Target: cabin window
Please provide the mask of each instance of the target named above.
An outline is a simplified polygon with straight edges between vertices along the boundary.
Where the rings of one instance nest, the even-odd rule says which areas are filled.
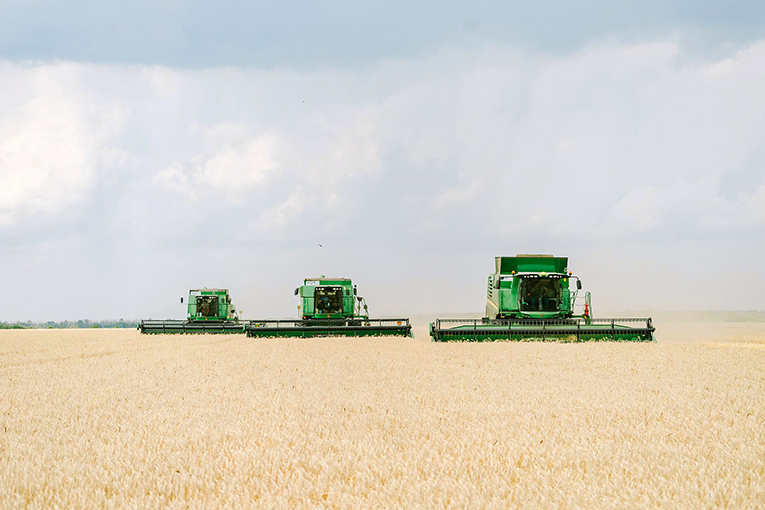
[[[338,287],[317,287],[315,291],[315,301],[316,313],[321,314],[333,314],[342,313],[342,288]]]
[[[218,317],[218,296],[197,296],[196,300],[197,308],[197,317]]]
[[[560,279],[546,278],[524,278],[521,287],[521,311],[543,311],[554,312],[560,310],[560,298],[561,294]]]

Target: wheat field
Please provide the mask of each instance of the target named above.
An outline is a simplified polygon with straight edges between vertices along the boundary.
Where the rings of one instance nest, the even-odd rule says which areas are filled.
[[[0,331],[0,508],[243,508],[256,507],[411,508],[415,507],[490,508],[525,507],[552,508],[765,508],[765,324],[659,324],[659,344],[535,344],[531,343],[437,344],[429,342],[425,328],[416,329],[416,339],[251,339],[241,336],[142,336],[135,331],[111,330]]]

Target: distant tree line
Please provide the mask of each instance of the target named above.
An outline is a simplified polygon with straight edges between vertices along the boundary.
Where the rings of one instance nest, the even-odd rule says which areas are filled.
[[[137,328],[139,322],[135,321],[126,321],[123,319],[115,320],[93,321],[86,319],[71,321],[67,320],[58,322],[53,321],[41,322],[36,322],[32,321],[8,323],[9,322],[0,322],[0,329],[76,329],[99,328]]]

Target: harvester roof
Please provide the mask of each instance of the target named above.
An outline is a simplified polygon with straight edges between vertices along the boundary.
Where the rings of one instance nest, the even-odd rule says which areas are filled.
[[[200,289],[192,289],[188,292],[193,293],[214,293],[216,294],[223,293],[227,294],[229,291],[228,289],[212,288],[202,288]]]
[[[320,284],[325,285],[351,285],[351,279],[347,278],[327,277],[318,277],[314,278],[305,278],[305,285],[316,285]]]
[[[567,272],[567,257],[555,257],[552,255],[543,255],[524,254],[513,257],[495,257],[496,272],[500,274],[522,273],[539,273],[543,272],[550,273],[563,273]]]

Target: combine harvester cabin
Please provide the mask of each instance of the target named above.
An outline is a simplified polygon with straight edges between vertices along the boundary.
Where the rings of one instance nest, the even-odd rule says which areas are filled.
[[[482,319],[438,319],[430,325],[430,333],[433,341],[485,341],[508,340],[537,341],[654,341],[652,318],[593,318],[592,313],[591,296],[589,292],[580,295],[582,287],[581,279],[568,270],[568,257],[555,257],[551,255],[518,255],[514,257],[495,257],[495,272],[488,276],[486,314]],[[581,307],[581,314],[575,314],[576,306]]]
[[[306,278],[302,286],[294,290],[295,296],[299,296],[301,301],[298,307],[300,319],[273,319],[249,321],[246,327],[247,335],[253,337],[311,337],[344,336],[358,337],[365,336],[412,336],[412,329],[408,318],[381,319],[369,319],[368,308],[363,297],[359,296],[356,287],[349,278],[328,278],[323,276],[318,278]]]

